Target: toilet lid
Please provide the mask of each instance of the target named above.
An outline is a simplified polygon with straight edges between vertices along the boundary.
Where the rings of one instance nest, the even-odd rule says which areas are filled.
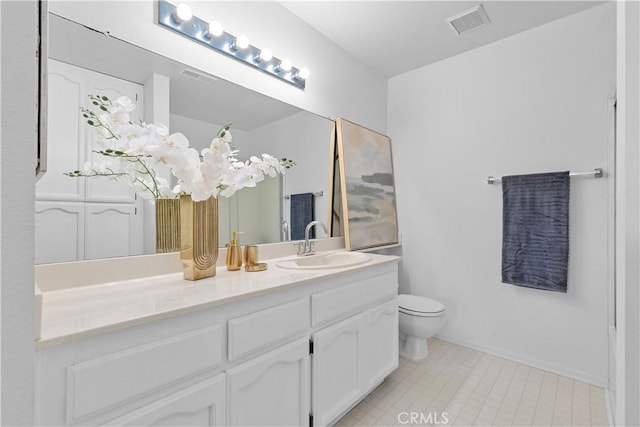
[[[400,311],[410,314],[415,313],[415,314],[424,313],[439,313],[444,311],[444,305],[440,302],[429,298],[405,294],[398,295],[398,304]]]

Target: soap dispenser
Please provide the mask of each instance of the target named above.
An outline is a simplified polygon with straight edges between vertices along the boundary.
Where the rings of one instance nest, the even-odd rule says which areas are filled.
[[[231,241],[227,249],[226,264],[227,270],[232,271],[236,271],[241,269],[242,265],[242,252],[238,240],[238,236],[241,232],[237,231],[233,231]]]

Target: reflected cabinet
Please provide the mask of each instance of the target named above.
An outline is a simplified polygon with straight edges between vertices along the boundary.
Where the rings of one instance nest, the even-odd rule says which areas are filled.
[[[79,109],[88,106],[90,94],[100,93],[115,98],[126,95],[133,99],[142,98],[142,86],[59,62],[50,60],[48,64],[48,103],[47,115],[49,148],[48,153],[48,170],[36,184],[36,263],[63,262],[141,254],[143,249],[141,202],[125,183],[98,179],[73,178],[63,175],[82,167],[87,162],[94,162],[94,131],[85,124]],[[131,120],[140,120],[140,116],[135,114]]]

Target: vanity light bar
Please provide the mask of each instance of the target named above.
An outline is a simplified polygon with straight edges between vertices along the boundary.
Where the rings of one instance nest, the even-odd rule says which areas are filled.
[[[179,17],[177,7],[166,1],[158,0],[158,23],[162,26],[217,51],[254,67],[304,90],[309,72],[306,68],[299,69],[292,66],[290,61],[286,59],[280,59],[271,55],[270,60],[260,56],[262,50],[250,44],[242,49],[241,36],[236,37],[224,31],[217,36],[209,33],[209,23],[193,15],[188,20],[182,19],[183,15]]]

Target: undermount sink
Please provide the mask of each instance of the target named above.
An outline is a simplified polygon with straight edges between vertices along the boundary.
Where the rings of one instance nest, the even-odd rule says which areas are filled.
[[[280,261],[276,265],[281,268],[292,269],[307,270],[322,269],[341,268],[353,266],[365,263],[371,260],[371,255],[357,252],[332,252],[332,253],[313,255]]]

